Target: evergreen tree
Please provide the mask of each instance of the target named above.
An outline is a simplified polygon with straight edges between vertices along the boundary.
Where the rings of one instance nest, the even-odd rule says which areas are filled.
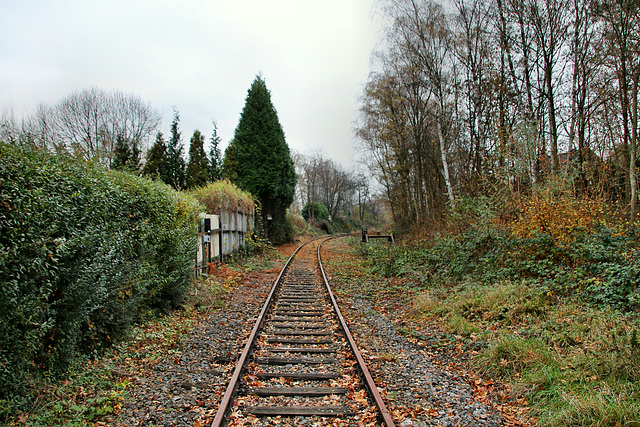
[[[166,152],[161,170],[161,179],[167,184],[178,190],[185,188],[185,174],[186,164],[183,156],[184,152],[184,147],[181,141],[181,135],[178,129],[179,117],[178,111],[174,111],[174,118],[171,127],[171,138],[168,142]]]
[[[128,163],[128,169],[135,172],[140,172],[141,168],[141,151],[139,147],[139,140],[134,140],[131,144],[131,156]]]
[[[128,140],[120,134],[117,135],[114,147],[114,157],[111,166],[112,169],[121,170],[125,170],[133,172],[140,170],[140,151],[135,142],[129,144]]]
[[[165,175],[162,171],[163,166],[165,163],[165,159],[167,147],[161,132],[158,132],[153,146],[147,153],[146,158],[146,162],[141,173],[145,176],[148,176],[155,179],[161,179]]]
[[[257,76],[249,89],[243,110],[234,137],[237,153],[238,187],[249,192],[260,201],[267,239],[277,244],[292,239],[291,227],[286,220],[286,210],[293,201],[296,179],[294,166],[276,110],[272,103],[270,93],[262,76]]]
[[[204,135],[201,134],[199,130],[195,130],[190,142],[189,155],[189,161],[186,170],[186,187],[191,189],[203,186],[208,182],[208,160],[204,150]]]
[[[221,140],[217,133],[217,124],[214,120],[213,125],[213,131],[211,139],[211,146],[209,156],[209,167],[208,171],[209,175],[209,181],[214,182],[220,180],[222,177],[222,165],[221,152],[219,148],[219,144]]]
[[[125,138],[120,135],[117,135],[116,140],[114,147],[114,154],[113,161],[111,165],[111,169],[120,170],[125,170],[127,169],[132,158],[132,151],[130,147]]]
[[[237,152],[236,145],[233,139],[226,148],[222,164],[221,172],[222,178],[229,180],[232,183],[237,185],[238,179],[238,167]]]
[[[309,202],[303,207],[301,211],[301,215],[305,221],[309,221],[311,219],[325,220],[329,220],[330,215],[328,210],[324,204],[320,202]]]

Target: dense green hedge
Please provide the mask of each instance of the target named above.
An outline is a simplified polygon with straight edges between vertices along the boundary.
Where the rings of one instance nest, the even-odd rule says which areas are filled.
[[[0,143],[0,385],[0,419],[4,401],[20,395],[33,378],[63,372],[75,359],[91,354],[124,336],[131,323],[143,316],[181,305],[189,284],[190,268],[195,249],[197,214],[202,208],[194,199],[176,192],[165,185],[125,173],[109,171],[99,166],[31,149]]]

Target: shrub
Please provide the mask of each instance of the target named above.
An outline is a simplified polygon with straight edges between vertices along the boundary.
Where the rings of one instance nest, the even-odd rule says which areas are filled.
[[[312,234],[313,231],[309,225],[301,216],[292,214],[287,212],[287,217],[292,226],[293,230],[295,236],[299,236],[307,234]]]
[[[553,194],[550,188],[533,195],[524,205],[520,211],[518,220],[513,224],[512,233],[519,238],[534,238],[541,234],[547,235],[553,243],[568,243],[573,241],[581,234],[593,232],[599,215],[603,215],[603,205],[596,200],[590,199],[579,200],[569,194]]]
[[[312,202],[305,204],[301,211],[301,214],[305,221],[309,221],[310,218],[314,218],[318,220],[329,220],[329,213],[326,207],[323,203],[319,202]]]
[[[429,239],[405,238],[395,247],[378,250],[374,246],[367,251],[372,270],[384,276],[410,276],[423,285],[451,286],[469,279],[484,284],[505,280],[518,281],[523,278],[530,286],[537,288],[536,295],[544,295],[552,299],[559,297],[576,297],[599,306],[609,306],[622,311],[637,310],[640,305],[640,256],[637,224],[629,224],[615,205],[608,205],[598,199],[576,199],[572,194],[552,183],[531,195],[514,200],[499,192],[494,196],[481,196],[473,198],[461,198],[448,214],[444,225],[439,225],[440,233],[420,231],[415,233],[418,237],[431,234]]]
[[[350,217],[346,218],[340,216],[333,218],[331,223],[332,227],[332,231],[336,233],[348,233],[354,230],[360,231],[362,228],[359,220],[354,220]]]
[[[255,202],[252,196],[248,193],[241,190],[228,180],[221,180],[196,189],[191,192],[198,201],[204,205],[207,213],[218,214],[222,211],[239,211],[249,213],[254,210]]]
[[[24,393],[26,384],[37,375],[63,373],[72,362],[85,355],[90,355],[124,336],[134,320],[151,313],[165,311],[182,303],[190,282],[190,269],[194,250],[197,213],[201,209],[195,200],[179,194],[162,184],[121,172],[109,171],[100,166],[31,149],[0,143],[0,301],[0,383],[5,385],[0,392],[1,401]]]
[[[293,242],[295,236],[293,226],[289,217],[285,215],[282,220],[277,222],[275,221],[270,225],[269,232],[269,240],[272,244],[276,245]]]

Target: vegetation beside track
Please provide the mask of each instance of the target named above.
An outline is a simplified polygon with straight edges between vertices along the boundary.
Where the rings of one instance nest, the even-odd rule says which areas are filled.
[[[440,232],[427,238],[408,239],[394,248],[383,242],[362,243],[354,238],[350,255],[333,261],[334,273],[341,282],[350,284],[343,291],[376,301],[381,310],[391,312],[404,305],[410,308],[411,318],[397,319],[402,330],[413,339],[437,353],[457,354],[470,360],[466,365],[490,379],[507,383],[515,400],[531,406],[530,414],[544,426],[581,425],[608,426],[640,424],[640,319],[638,315],[638,251],[635,227],[621,220],[604,203],[582,201],[545,191],[521,202],[514,220],[504,223],[490,213],[490,204],[475,203],[459,206]]]
[[[21,407],[28,407],[41,382],[62,377],[70,366],[85,359],[91,358],[128,335],[132,325],[141,320],[180,306],[188,290],[198,212],[202,208],[193,198],[177,192],[162,184],[121,172],[110,171],[99,165],[85,162],[71,156],[57,155],[28,146],[17,146],[1,143],[0,148],[0,277],[0,384],[0,420]]]
[[[167,357],[180,351],[180,344],[198,324],[214,311],[224,309],[226,296],[235,287],[246,280],[246,276],[263,271],[271,271],[285,258],[273,249],[261,247],[264,252],[248,258],[238,258],[233,264],[212,266],[208,275],[193,283],[182,307],[166,315],[147,319],[143,322],[132,327],[129,335],[131,339],[116,344],[104,354],[89,361],[79,361],[72,366],[63,380],[45,379],[32,385],[33,397],[32,404],[21,411],[17,411],[7,421],[8,426],[20,426],[45,427],[58,425],[73,426],[98,426],[111,425],[120,411],[130,390],[130,379],[134,376],[144,377],[152,374],[155,365]]]

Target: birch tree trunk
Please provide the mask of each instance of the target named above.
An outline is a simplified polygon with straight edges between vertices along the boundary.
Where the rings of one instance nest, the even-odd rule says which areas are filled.
[[[636,168],[637,150],[638,124],[638,88],[640,75],[636,72],[633,77],[632,95],[631,128],[631,137],[629,151],[629,170],[630,192],[631,197],[630,204],[630,215],[631,223],[635,221],[637,214],[638,193],[637,190],[637,166]]]
[[[455,205],[455,201],[454,197],[450,178],[444,137],[441,123],[440,119],[437,121],[439,144],[440,145],[441,157],[443,165],[443,172],[449,200],[450,204],[453,206]]]

